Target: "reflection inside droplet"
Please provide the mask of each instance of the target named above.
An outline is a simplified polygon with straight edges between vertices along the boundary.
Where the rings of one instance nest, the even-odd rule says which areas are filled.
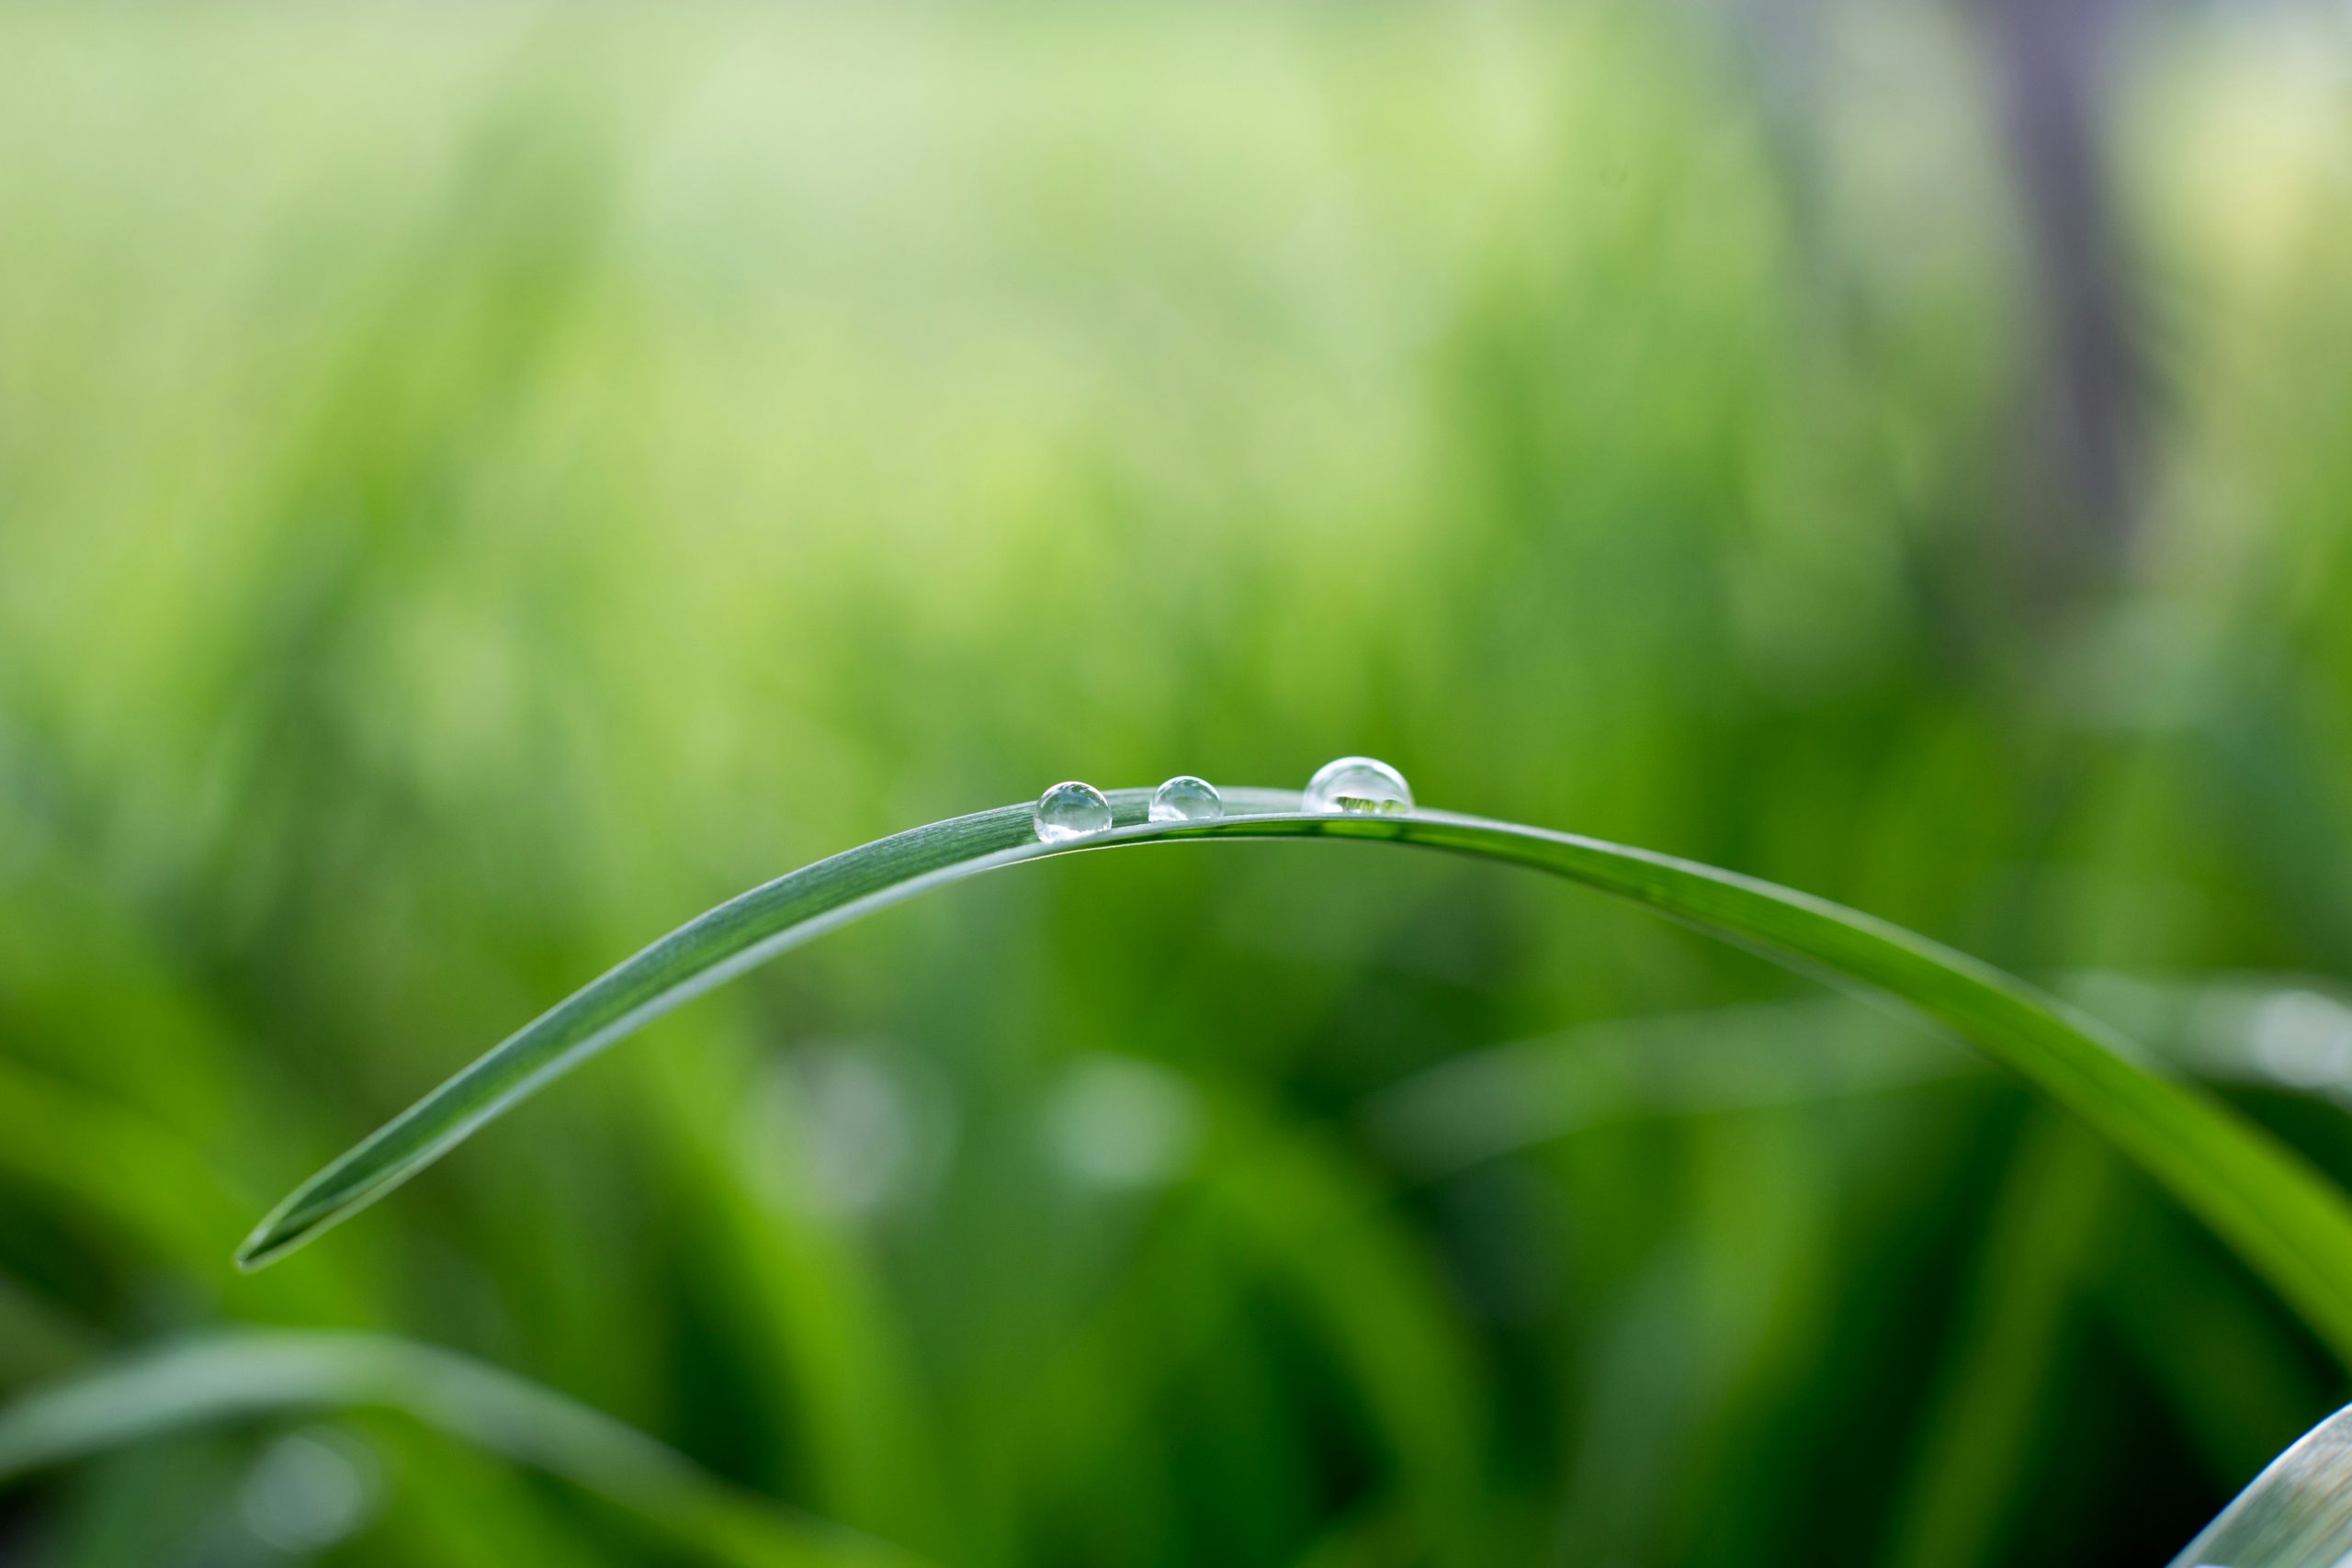
[[[1033,821],[1037,839],[1049,844],[1066,842],[1110,829],[1113,818],[1112,808],[1102,792],[1080,781],[1069,781],[1056,784],[1044,793],[1033,809]]]
[[[1166,780],[1157,790],[1148,808],[1149,820],[1158,822],[1212,820],[1223,817],[1225,805],[1217,790],[1203,779],[1190,775],[1182,775]]]
[[[1343,757],[1322,766],[1310,780],[1304,795],[1304,809],[1312,813],[1342,814],[1403,814],[1413,810],[1413,797],[1404,776],[1391,766],[1374,758]]]

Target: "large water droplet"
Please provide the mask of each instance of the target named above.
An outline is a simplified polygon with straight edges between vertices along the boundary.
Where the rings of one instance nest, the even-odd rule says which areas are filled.
[[[1182,775],[1169,779],[1156,790],[1148,813],[1151,821],[1161,822],[1210,820],[1223,817],[1225,804],[1216,789],[1202,778]]]
[[[1304,795],[1304,809],[1310,813],[1342,814],[1404,814],[1413,810],[1413,797],[1405,778],[1396,770],[1379,760],[1364,757],[1344,757],[1326,764],[1313,775]]]
[[[1033,808],[1033,819],[1037,838],[1046,843],[1062,843],[1103,831],[1113,825],[1112,808],[1104,795],[1091,785],[1077,780],[1056,784],[1044,793]]]

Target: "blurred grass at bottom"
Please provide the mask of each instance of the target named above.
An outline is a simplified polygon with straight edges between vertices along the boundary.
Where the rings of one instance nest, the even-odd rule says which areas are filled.
[[[2100,970],[2161,982],[2183,1029],[2222,979],[2274,998],[2231,1037],[2244,1103],[2336,1172],[2352,1169],[2334,1067],[2278,1072],[2352,962],[2347,507],[2352,129],[2293,7],[2136,38],[2116,92],[2116,197],[2157,339],[2132,542],[2092,587],[2043,592],[2021,453],[2019,404],[2047,341],[1980,58],[1951,17],[1844,14],[1792,136],[1706,9],[564,10],[0,9],[0,1393],[231,1322],[388,1331],[476,1356],[639,1427],[729,1480],[953,1563],[2146,1563],[2164,1560],[2267,1457],[2345,1397],[2344,1373],[2178,1213],[1964,1056],[1627,909],[1527,878],[1317,845],[1122,856],[966,887],[831,939],[661,1025],[316,1248],[250,1280],[227,1266],[242,1229],[295,1180],[579,982],[741,886],[879,833],[1083,779],[1289,783],[1347,750],[1395,761],[1427,802],[1615,837],[1791,882],[2046,978]],[[665,1561],[682,1550],[458,1442],[368,1416],[323,1443],[370,1476],[368,1508],[327,1541],[267,1529],[287,1423],[248,1419],[48,1472],[0,1497],[0,1558],[44,1564]],[[1555,1036],[1453,1111],[1442,1064]]]

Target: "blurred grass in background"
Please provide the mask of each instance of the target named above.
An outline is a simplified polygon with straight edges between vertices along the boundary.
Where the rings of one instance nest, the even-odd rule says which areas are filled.
[[[1289,783],[1350,750],[1397,761],[1424,799],[1706,858],[1852,903],[2060,986],[2210,1077],[2334,1171],[2351,1173],[2352,1019],[2329,988],[2352,964],[2352,126],[2337,12],[2156,12],[2111,41],[2103,164],[2135,354],[2122,499],[2069,484],[2046,449],[2068,338],[1973,12],[1360,7],[590,12],[255,7],[0,10],[0,1393],[233,1323],[369,1331],[469,1355],[639,1427],[732,1483],[953,1563],[2154,1563],[2345,1391],[2344,1372],[2180,1213],[1965,1055],[1699,939],[1546,882],[1317,845],[1059,863],[881,917],[672,1019],[334,1238],[264,1277],[233,1277],[228,1253],[270,1200],[448,1071],[637,945],[742,886],[885,831],[1085,779]],[[0,1498],[0,1559],[46,1564],[668,1562],[705,1554],[590,1462],[539,1478],[464,1418],[253,1414],[41,1470]]]

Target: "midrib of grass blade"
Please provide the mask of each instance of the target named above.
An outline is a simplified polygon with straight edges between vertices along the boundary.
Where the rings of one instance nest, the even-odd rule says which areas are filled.
[[[1804,894],[1702,864],[1570,834],[1429,810],[1396,817],[1304,815],[1295,792],[1233,788],[1225,818],[1210,822],[1148,823],[1147,790],[1113,792],[1114,828],[1099,835],[1051,847],[1035,840],[1027,806],[1003,807],[903,832],[821,861],[741,895],[673,932],[542,1015],[302,1185],[262,1222],[237,1256],[247,1269],[268,1263],[377,1199],[554,1077],[674,1007],[788,948],[872,911],[968,876],[1053,855],[1186,840],[1327,837],[1404,844],[1536,868],[1620,895],[1785,963],[1883,991],[1949,1029],[2083,1119],[2233,1245],[2347,1362],[2352,1365],[2352,1204],[2301,1159],[2214,1100],[2138,1064],[2127,1044],[2083,1015],[1994,968],[1883,921]]]

